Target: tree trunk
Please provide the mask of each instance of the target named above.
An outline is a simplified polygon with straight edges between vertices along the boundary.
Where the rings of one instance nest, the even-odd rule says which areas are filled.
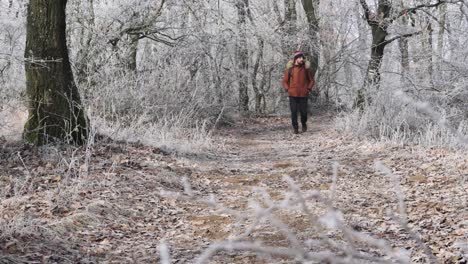
[[[296,28],[297,15],[296,8],[296,4],[295,0],[285,0],[284,5],[285,3],[285,16],[286,30],[287,30],[292,33],[294,32],[295,33],[297,29]]]
[[[260,90],[258,85],[257,82],[257,77],[259,70],[260,64],[263,59],[264,40],[259,37],[258,41],[259,45],[258,50],[258,54],[254,64],[253,71],[251,77],[252,86],[254,91],[255,97],[255,112],[260,114],[261,110],[261,103],[263,96],[262,90]]]
[[[408,75],[410,70],[409,53],[409,46],[408,39],[406,38],[400,38],[398,42],[401,56],[401,62],[400,60],[401,66],[401,82],[403,86],[406,86],[407,82],[406,78],[407,78]],[[402,22],[404,26],[406,26],[408,22],[406,17],[403,17]]]
[[[138,50],[139,36],[134,34],[130,34],[129,37],[129,45],[127,53],[124,58],[126,59],[126,67],[132,72],[136,72],[137,70],[137,54]]]
[[[380,74],[380,67],[383,60],[385,44],[385,39],[388,34],[386,30],[385,30],[377,24],[373,24],[375,25],[371,25],[372,29],[372,35],[373,39],[371,49],[371,57],[367,69],[366,78],[365,76],[364,84],[362,88],[358,90],[356,101],[356,106],[362,109],[366,101],[369,102],[369,98],[366,94],[371,87],[379,88],[380,84],[381,75]]]
[[[403,85],[407,83],[406,79],[408,75],[410,70],[409,55],[409,48],[408,39],[406,38],[401,38],[399,41],[399,48],[401,55],[401,81]]]
[[[443,54],[444,38],[446,23],[447,5],[445,4],[443,4],[439,6],[439,22],[438,41],[438,52],[440,57],[443,58]]]
[[[25,57],[26,85],[27,89],[29,117],[24,129],[24,138],[29,142],[37,145],[41,145],[56,141],[62,141],[67,143],[80,144],[84,143],[88,135],[87,122],[76,85],[73,79],[73,75],[71,70],[66,42],[66,35],[65,31],[66,25],[66,0],[30,0],[28,6]]]
[[[238,18],[239,38],[237,44],[238,73],[239,93],[239,109],[241,113],[246,114],[249,109],[248,105],[249,101],[248,92],[248,55],[246,31],[246,12],[248,4],[248,0],[237,0],[236,6],[238,13]]]
[[[427,57],[428,64],[429,80],[433,86],[434,84],[434,69],[433,67],[434,63],[433,56],[434,52],[433,41],[433,30],[431,22],[427,19],[427,30],[426,32],[427,36],[426,41],[427,49],[426,47],[428,59]]]
[[[296,44],[297,27],[296,29],[297,19],[296,4],[295,0],[284,0],[284,19],[280,18],[281,34],[282,39],[280,40],[282,52],[283,60],[288,60],[292,57],[294,52],[297,48]],[[275,101],[275,109],[279,108],[281,112],[289,108],[289,103],[287,93],[282,88],[277,90],[278,92],[277,97]],[[279,9],[276,3],[273,4],[276,13],[279,14]],[[286,68],[286,63],[280,66],[281,71],[284,71]]]
[[[310,59],[313,76],[317,71],[319,63],[319,48],[318,39],[319,25],[319,21],[316,16],[316,6],[319,6],[319,0],[302,0],[302,5],[306,14],[308,25],[309,35],[311,43],[308,44],[305,51],[307,53],[310,55]]]
[[[296,40],[292,38],[297,35],[297,26],[296,28],[297,19],[296,4],[295,0],[284,0],[285,14],[283,32],[285,39],[282,43],[283,43],[283,56],[286,58],[290,57],[297,48],[296,46],[292,45]]]
[[[362,14],[360,14],[359,3],[357,3],[357,7],[355,12],[353,12],[355,15],[355,19],[357,20],[358,40],[359,46],[363,48],[360,54],[364,58],[363,50],[370,45],[368,37],[367,38],[368,33],[368,29],[366,21],[365,22],[363,18],[362,20]],[[359,69],[360,76],[359,81],[364,80],[366,75],[366,68],[364,67],[358,67]]]
[[[357,96],[354,105],[362,110],[366,101],[369,103],[370,97],[366,95],[371,87],[379,88],[380,82],[380,69],[383,59],[385,46],[387,45],[386,38],[388,34],[387,30],[388,26],[386,19],[389,17],[391,9],[391,3],[386,0],[380,0],[377,9],[377,13],[372,13],[364,0],[360,0],[365,12],[365,17],[372,31],[371,57],[368,65],[363,87],[358,90]]]
[[[367,74],[365,82],[366,82],[366,86],[374,86],[378,87],[380,84],[380,67],[383,59],[385,46],[386,46],[385,41],[387,35],[388,35],[387,31],[377,24],[372,24],[372,40],[373,38],[371,49],[371,58],[369,62],[367,70]]]
[[[304,48],[304,52],[308,54],[310,58],[311,67],[312,75],[315,76],[319,66],[319,61],[320,55],[318,34],[319,30],[319,21],[316,16],[316,6],[319,6],[319,0],[301,0],[306,16],[308,22],[309,40],[310,42],[306,44]],[[313,101],[317,100],[319,93],[315,92],[310,93],[310,97]],[[318,91],[318,84],[315,88],[315,91]]]

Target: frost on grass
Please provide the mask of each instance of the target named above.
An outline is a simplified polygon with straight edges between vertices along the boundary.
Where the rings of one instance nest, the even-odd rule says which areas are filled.
[[[360,138],[373,138],[383,142],[387,141],[406,144],[411,143],[426,146],[448,147],[455,149],[466,150],[468,147],[468,124],[466,118],[466,109],[452,107],[437,102],[436,99],[430,97],[418,99],[400,90],[395,92],[391,89],[387,90],[377,91],[373,97],[373,102],[364,109],[364,111],[358,110],[351,111],[347,113],[343,112],[336,120],[336,128],[341,131],[353,134]]]

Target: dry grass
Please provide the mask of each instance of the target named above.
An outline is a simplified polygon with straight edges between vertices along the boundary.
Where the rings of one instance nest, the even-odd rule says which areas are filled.
[[[463,209],[466,167],[466,157],[448,149],[427,150],[417,146],[405,146],[357,141],[334,132],[329,117],[318,116],[313,119],[313,132],[301,134],[300,138],[291,136],[287,118],[279,118],[221,130],[217,136],[225,139],[225,148],[212,150],[218,154],[209,157],[172,152],[159,148],[98,137],[91,145],[79,149],[62,146],[35,148],[20,144],[3,145],[1,155],[2,177],[0,213],[2,217],[0,230],[3,255],[20,263],[29,260],[66,263],[87,262],[122,262],[155,263],[164,257],[179,261],[226,263],[243,263],[247,261],[258,263],[291,263],[298,260],[304,261],[358,263],[402,262],[428,260],[424,247],[429,244],[434,255],[441,261],[461,260],[465,251],[457,248],[458,243],[463,243],[464,215],[456,212]],[[374,159],[380,159],[393,170],[388,176],[381,175],[372,165]],[[404,199],[410,224],[403,229],[401,203]],[[161,195],[162,191],[177,195],[179,200]],[[411,231],[421,235],[422,242],[412,238]],[[167,250],[163,252],[157,246],[164,240]],[[246,141],[258,142],[254,145],[244,145]],[[399,184],[395,183],[393,175],[399,177]],[[302,140],[301,147],[293,143]]]

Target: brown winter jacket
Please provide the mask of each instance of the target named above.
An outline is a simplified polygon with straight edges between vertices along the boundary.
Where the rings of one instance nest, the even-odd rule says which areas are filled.
[[[309,67],[304,66],[298,66],[294,65],[291,72],[291,76],[289,76],[290,72],[290,68],[288,67],[285,72],[283,77],[282,84],[285,90],[288,91],[290,97],[308,97],[309,93],[313,88],[315,83],[312,73]],[[308,73],[309,77],[306,76]]]

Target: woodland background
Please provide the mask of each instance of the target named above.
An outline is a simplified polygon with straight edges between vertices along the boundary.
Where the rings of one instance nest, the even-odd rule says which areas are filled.
[[[375,138],[452,146],[458,145],[458,138],[467,132],[467,40],[467,4],[463,1],[444,3],[440,0],[435,7],[421,7],[434,5],[429,1],[390,1],[390,18],[394,14],[398,18],[389,25],[387,40],[396,39],[386,46],[381,67],[381,81],[365,89],[373,103],[360,112],[353,107],[359,91],[365,86],[372,42],[371,29],[366,21],[362,1],[122,1],[91,1],[67,1],[67,28],[68,44],[74,76],[91,119],[104,131],[106,127],[134,128],[132,138],[156,125],[161,134],[165,127],[188,127],[200,131],[236,112],[266,114],[287,113],[287,99],[279,84],[286,64],[296,49],[302,49],[317,61],[316,74],[318,96],[311,96],[311,104],[328,105],[338,112],[337,129]],[[2,113],[19,114],[25,96],[24,61],[26,1],[3,1],[0,8],[2,29],[1,37],[0,70]],[[369,1],[368,6],[374,14],[385,1]],[[8,131],[9,122],[4,118],[3,126],[4,134],[17,136],[18,131]],[[162,135],[153,141],[160,142],[166,136]],[[180,133],[190,134],[189,130],[181,129]],[[178,133],[167,133],[174,137],[179,137]]]
[[[66,34],[72,72],[90,123],[88,138],[83,147],[52,144],[36,147],[21,140],[24,124],[28,118],[25,64],[32,63],[26,48],[27,0],[0,0],[0,263],[94,263],[98,262],[135,263],[207,262],[218,263],[298,263],[465,263],[468,258],[467,234],[468,114],[468,3],[464,1],[342,0],[330,1],[308,0],[99,0],[66,0]],[[296,136],[291,134],[287,96],[281,86],[281,79],[294,51],[299,49],[306,52],[315,72],[316,90],[310,97],[310,131]]]

